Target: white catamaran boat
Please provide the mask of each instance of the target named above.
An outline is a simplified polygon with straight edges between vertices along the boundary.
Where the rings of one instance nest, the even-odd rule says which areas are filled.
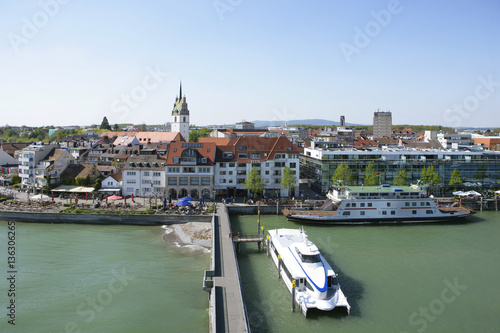
[[[275,229],[268,231],[270,239],[269,249],[271,256],[279,271],[279,273],[289,290],[293,293],[292,288],[293,280],[295,280],[295,300],[299,306],[304,315],[307,315],[308,309],[317,309],[325,311],[330,311],[337,307],[344,307],[349,315],[350,310],[350,306],[337,281],[337,276],[331,267],[313,243],[309,241],[303,229]]]
[[[433,222],[451,220],[467,217],[474,212],[462,207],[438,207],[433,198],[426,195],[425,188],[416,185],[401,187],[392,187],[387,185],[362,187],[364,186],[341,187],[331,190],[327,195],[327,200],[320,210],[302,210],[284,209],[283,213],[288,219],[320,224],[355,224],[378,223],[412,223]]]

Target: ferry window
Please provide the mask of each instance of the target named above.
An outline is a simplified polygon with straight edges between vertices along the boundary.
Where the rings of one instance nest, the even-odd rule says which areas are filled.
[[[347,202],[346,207],[350,207],[350,203],[348,203]]]
[[[336,285],[337,285],[337,281],[335,276],[328,276],[328,288],[330,288]]]
[[[350,212],[343,212],[343,214],[341,215],[345,216],[349,216],[350,214]]]
[[[365,207],[365,203],[360,203],[360,207]]]
[[[365,211],[360,211],[360,215],[364,216],[365,215]]]
[[[395,215],[396,212],[393,210],[391,211],[391,215]]]
[[[412,202],[412,206],[417,206],[417,203],[416,202]]]
[[[356,207],[356,203],[352,203],[352,207]]]
[[[417,214],[417,211],[416,210],[412,210],[412,214]]]
[[[382,211],[382,215],[387,215],[387,211]]]
[[[426,214],[433,214],[433,211],[431,210],[426,210]]]
[[[368,203],[368,207],[372,207],[372,203]]]
[[[424,206],[426,204],[424,202],[420,202],[420,206]]]
[[[405,202],[405,206],[407,207],[411,204],[409,202]]]
[[[430,206],[430,202],[426,202],[426,206]]]
[[[301,255],[301,258],[302,262],[307,263],[314,263],[321,262],[320,256],[318,255]]]

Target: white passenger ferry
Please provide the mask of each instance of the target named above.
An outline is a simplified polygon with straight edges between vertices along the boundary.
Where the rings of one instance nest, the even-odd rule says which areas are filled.
[[[425,188],[416,185],[401,187],[392,187],[388,185],[380,186],[355,186],[334,188],[327,195],[327,200],[320,210],[302,210],[284,209],[283,214],[290,220],[296,220],[321,224],[355,224],[378,223],[412,223],[433,222],[451,220],[467,217],[474,212],[462,207],[438,207],[433,198],[427,196]]]
[[[268,231],[270,239],[269,249],[271,256],[279,271],[279,273],[288,288],[292,292],[292,284],[295,279],[295,301],[299,306],[304,315],[307,315],[308,309],[317,309],[325,311],[330,311],[337,307],[346,308],[348,315],[350,311],[350,306],[337,281],[337,276],[331,267],[313,243],[309,241],[303,229],[275,229]]]

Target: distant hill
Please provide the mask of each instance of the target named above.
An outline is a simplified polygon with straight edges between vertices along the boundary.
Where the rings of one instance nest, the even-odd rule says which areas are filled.
[[[277,121],[267,121],[257,120],[253,121],[256,128],[262,128],[270,126],[282,126],[286,124],[290,126],[299,125],[308,125],[331,126],[339,126],[340,124],[339,122],[322,119],[303,119],[301,120],[297,120],[281,121],[275,120]],[[345,125],[351,125],[350,123]]]

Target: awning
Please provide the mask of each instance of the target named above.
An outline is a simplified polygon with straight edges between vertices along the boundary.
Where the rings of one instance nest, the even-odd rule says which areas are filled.
[[[92,187],[83,187],[67,185],[62,185],[52,190],[54,192],[61,192],[80,193],[90,193],[94,191],[94,188]]]
[[[121,188],[101,188],[101,189],[97,191],[101,192],[112,192],[121,191]]]

